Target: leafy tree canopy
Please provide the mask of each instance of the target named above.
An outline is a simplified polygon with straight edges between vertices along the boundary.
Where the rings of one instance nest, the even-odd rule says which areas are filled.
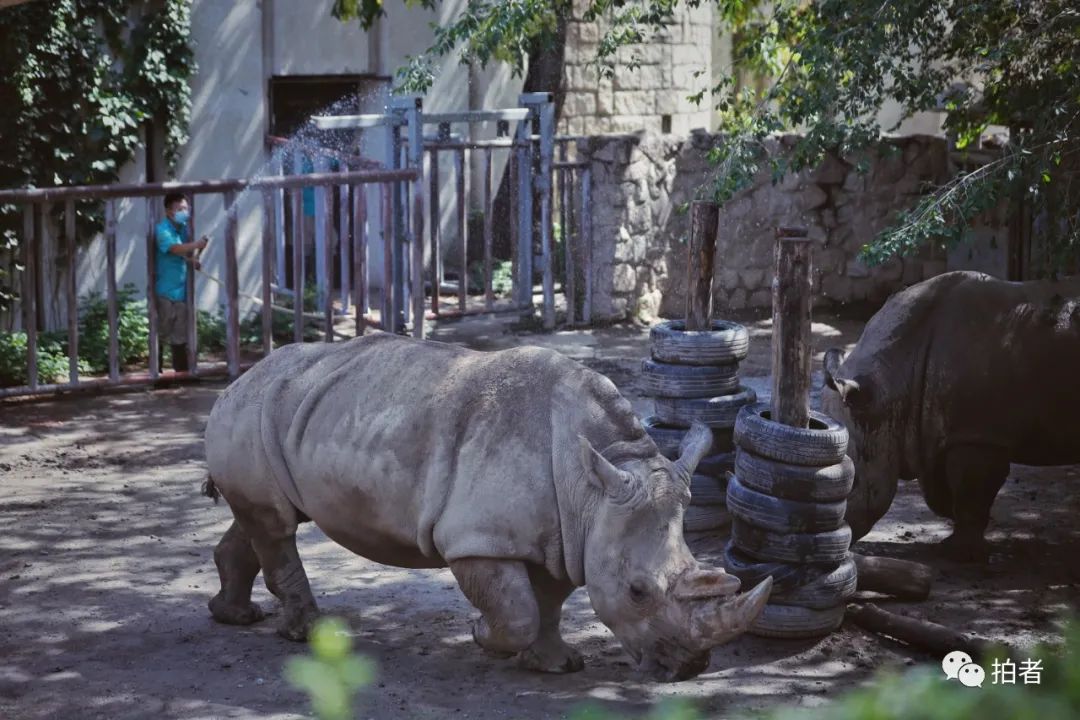
[[[623,0],[589,0],[582,19],[600,19],[604,28],[595,63],[601,74],[610,75],[618,62],[634,67],[634,47],[650,41],[669,22],[680,3],[692,7],[712,3],[719,31],[731,33],[734,43],[732,71],[721,76],[711,95],[730,140],[711,152],[717,164],[713,196],[723,202],[747,185],[764,164],[776,177],[817,165],[828,151],[856,158],[895,127],[881,127],[878,110],[890,100],[900,104],[904,118],[921,111],[944,111],[944,127],[960,149],[972,147],[989,127],[999,125],[1014,129],[1002,156],[931,191],[892,228],[865,248],[864,255],[871,263],[914,251],[923,243],[962,238],[972,216],[1003,201],[1031,206],[1052,266],[1068,265],[1080,256],[1079,184],[1074,182],[1080,165],[1080,7],[1072,0]],[[435,61],[456,52],[464,63],[505,62],[521,74],[530,43],[550,37],[557,14],[571,13],[570,0],[468,0],[464,11],[449,25],[435,29],[434,45],[399,71],[401,89],[422,92],[431,86]],[[339,17],[358,17],[366,27],[382,13],[382,0],[338,0]],[[785,130],[800,130],[801,140],[783,157],[766,157],[763,138]],[[737,79],[747,70],[766,80],[755,87],[742,86]],[[406,0],[407,4],[434,5],[434,0]]]

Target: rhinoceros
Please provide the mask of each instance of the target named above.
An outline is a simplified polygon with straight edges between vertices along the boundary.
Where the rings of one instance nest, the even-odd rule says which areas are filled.
[[[917,479],[930,510],[954,522],[944,549],[959,560],[985,559],[989,549],[984,537],[992,504],[1009,473],[1009,464],[1050,465],[1080,463],[1080,277],[1056,282],[1004,282],[976,272],[952,272],[924,281],[892,296],[868,323],[850,356],[835,348],[826,351],[823,410],[848,426],[856,476],[846,512],[855,539],[863,537],[891,506],[899,479]]]
[[[683,540],[682,521],[694,468],[711,446],[711,433],[701,424],[689,432],[676,462],[663,457],[611,380],[553,351],[528,347],[488,353],[379,333],[336,344],[297,344],[275,350],[225,390],[214,405],[206,428],[207,492],[225,497],[235,519],[214,552],[222,589],[208,604],[215,620],[246,625],[264,616],[249,596],[261,568],[268,588],[284,604],[279,634],[302,640],[318,611],[294,541],[298,523],[311,519],[331,540],[372,561],[407,568],[450,568],[466,598],[481,612],[472,633],[480,647],[539,671],[566,672],[582,669],[583,657],[561,639],[559,628],[562,605],[575,587],[586,586],[595,612],[645,672],[662,681],[696,676],[708,665],[711,648],[744,632],[763,608],[772,584],[768,580],[740,595],[738,578],[697,562]]]

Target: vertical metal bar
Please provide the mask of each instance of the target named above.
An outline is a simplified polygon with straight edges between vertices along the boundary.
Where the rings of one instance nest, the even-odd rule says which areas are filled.
[[[76,213],[74,200],[68,200],[65,205],[65,245],[68,267],[66,290],[68,335],[69,382],[74,383],[78,382],[78,348],[79,344],[78,327],[76,260]]]
[[[315,279],[316,295],[320,304],[325,303],[330,291],[328,279],[331,274],[327,261],[326,247],[329,243],[332,225],[332,203],[327,202],[327,197],[332,195],[327,186],[315,186],[313,190],[314,196],[314,226]],[[324,173],[329,171],[329,161],[326,157],[317,155],[314,159],[314,168],[316,173]]]
[[[305,246],[302,199],[303,188],[297,187],[290,191],[293,231],[292,263],[293,269],[293,318],[294,322],[293,337],[295,343],[303,343],[304,325],[305,270],[304,247]]]
[[[467,175],[466,152],[463,148],[455,152],[455,163],[457,187],[457,215],[459,234],[459,286],[458,291],[459,311],[465,313],[467,304],[468,270],[467,265],[468,243],[467,212],[467,194],[468,190]]]
[[[116,252],[116,237],[117,215],[116,200],[109,200],[106,205],[106,229],[105,233],[107,265],[106,281],[107,311],[109,330],[109,350],[108,354],[109,378],[115,384],[119,379],[118,309],[117,304]],[[154,347],[153,352],[158,352]]]
[[[412,333],[414,338],[422,339],[424,335],[424,294],[423,289],[424,255],[423,229],[424,213],[423,182],[423,125],[421,115],[421,98],[415,98],[411,108],[406,112],[408,139],[408,166],[416,171],[415,179],[411,183],[412,219],[410,230],[410,239],[412,251],[411,269]]]
[[[350,192],[350,185],[340,185],[339,190],[339,229],[337,243],[340,271],[339,270],[340,284],[339,297],[342,314],[347,314],[350,307],[350,276],[351,272],[349,258],[351,244],[349,239],[350,229],[350,204],[349,200]],[[348,172],[348,167],[343,165],[343,171]]]
[[[483,207],[484,219],[484,246],[485,306],[488,311],[494,310],[493,267],[493,209],[492,186],[493,181],[492,174],[492,148],[486,148],[484,156],[484,174],[483,178],[484,186],[484,203]]]
[[[539,116],[540,122],[540,156],[539,183],[541,210],[541,236],[543,264],[543,327],[547,330],[553,329],[555,325],[554,286],[552,236],[552,170],[554,151],[554,103],[550,101],[540,106]]]
[[[432,313],[437,316],[439,312],[440,292],[443,279],[443,273],[440,230],[441,219],[440,196],[439,192],[440,186],[438,150],[434,148],[429,152],[430,162],[429,168],[430,178],[429,213],[430,219],[431,258],[432,268],[431,278],[432,290],[431,305]]]
[[[24,315],[24,328],[27,338],[27,368],[28,384],[31,390],[36,390],[38,382],[37,343],[36,274],[36,256],[39,246],[36,219],[38,208],[36,204],[30,203],[24,206],[23,215],[24,223],[23,246],[22,304]]]
[[[566,320],[568,325],[572,327],[576,324],[576,271],[575,252],[578,246],[579,236],[575,233],[574,210],[574,170],[567,168],[564,172],[564,190],[563,194],[564,210],[563,242],[564,246],[564,283],[563,287],[566,300]]]
[[[284,189],[272,190],[274,210],[274,234],[276,239],[274,268],[276,284],[281,288],[285,288],[287,283],[286,268],[287,263],[286,248],[284,209],[285,205],[284,196]],[[274,153],[272,173],[279,176],[284,176],[284,168],[283,151],[279,150]]]
[[[517,148],[512,147],[508,153],[509,187],[510,223],[510,246],[512,286],[511,297],[514,304],[519,305],[522,294],[519,272],[520,263],[519,258],[519,231],[520,223],[519,219],[520,209],[519,205],[518,168],[519,152]]]
[[[189,372],[193,374],[197,372],[198,340],[197,325],[196,288],[194,264],[189,269],[186,281],[186,292],[185,296],[187,300],[185,304],[186,320],[187,355]],[[188,222],[189,232],[188,241],[195,240],[198,236],[196,232],[196,195],[189,195],[189,202],[190,217]]]
[[[383,278],[383,299],[381,315],[383,330],[387,332],[396,332],[396,319],[394,297],[395,290],[394,281],[394,240],[393,183],[381,183],[382,203],[382,218],[384,249]]]
[[[237,250],[238,222],[235,191],[226,191],[223,195],[226,213],[225,246],[226,323],[226,350],[229,378],[234,379],[240,375],[239,332],[238,279]]]
[[[365,313],[368,306],[367,299],[368,288],[367,277],[367,266],[366,185],[354,185],[352,189],[353,235],[352,234],[353,249],[352,256],[355,292],[356,329],[355,333],[357,337],[363,336],[365,329]]]
[[[591,166],[587,166],[582,170],[581,181],[581,233],[583,249],[583,270],[585,285],[585,293],[583,309],[583,320],[587,325],[592,323],[593,279],[593,247],[591,197]]]
[[[264,189],[263,193],[262,272],[261,298],[262,341],[264,356],[269,354],[273,349],[272,326],[272,296],[271,289],[276,234],[275,192],[269,189]]]
[[[519,149],[517,168],[518,182],[518,245],[517,249],[518,259],[519,289],[518,305],[523,313],[531,313],[532,307],[533,225],[532,220],[534,164],[534,143],[530,140],[532,119],[522,123],[519,129],[519,139],[526,143],[525,147]]]
[[[324,225],[323,232],[324,241],[322,245],[322,264],[325,272],[323,276],[325,284],[321,285],[325,327],[324,342],[333,342],[334,316],[332,278],[333,256],[333,244],[331,240],[334,222],[333,215],[333,191],[332,186],[323,186],[321,195],[315,196],[323,201],[323,212],[322,217]]]
[[[145,201],[146,223],[146,250],[147,288],[146,292],[149,330],[148,336],[149,354],[149,373],[151,380],[156,380],[160,374],[159,359],[159,346],[157,308],[155,289],[156,269],[156,258],[155,215],[154,211],[155,197],[147,197]]]

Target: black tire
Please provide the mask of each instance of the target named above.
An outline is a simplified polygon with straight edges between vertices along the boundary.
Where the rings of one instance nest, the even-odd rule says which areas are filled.
[[[806,565],[795,565],[778,562],[761,562],[742,553],[729,539],[723,553],[723,563],[727,572],[736,576],[742,581],[743,587],[754,587],[768,576],[773,578],[773,594],[794,589],[822,572],[818,567]]]
[[[726,499],[727,481],[725,477],[699,474],[695,474],[692,478],[690,489],[691,495],[691,506],[725,505]]]
[[[724,505],[692,505],[684,512],[683,525],[684,532],[695,532],[717,530],[728,527],[731,522],[731,518]]]
[[[790,464],[823,467],[840,463],[844,458],[848,441],[848,433],[843,425],[822,413],[810,411],[810,428],[796,428],[769,420],[770,408],[765,402],[753,405],[748,405],[741,410],[734,424],[734,438],[738,447],[766,458]]]
[[[650,332],[652,358],[662,362],[685,365],[718,365],[735,363],[747,357],[749,345],[749,334],[745,327],[729,321],[713,320],[709,331],[687,331],[685,321],[673,320],[662,322],[653,326]]]
[[[732,515],[756,527],[779,533],[821,533],[836,530],[843,524],[847,501],[825,503],[801,502],[777,498],[745,487],[735,475],[728,481],[727,496],[727,505]]]
[[[714,429],[730,429],[735,425],[736,419],[743,408],[756,402],[756,393],[752,388],[741,386],[737,392],[713,397],[683,398],[656,397],[654,401],[656,415],[662,422],[672,425],[689,427],[693,421],[699,421]]]
[[[793,501],[812,502],[831,502],[845,500],[851,492],[854,476],[854,464],[846,454],[840,463],[823,467],[787,464],[767,459],[745,450],[738,450],[736,454],[734,471],[743,486],[775,497]]]
[[[833,531],[818,533],[778,533],[756,527],[738,518],[733,518],[731,536],[735,546],[746,554],[759,560],[792,563],[804,563],[826,565],[836,565],[843,561],[849,552],[852,536],[850,527],[846,524]]]
[[[749,629],[750,633],[759,637],[791,639],[819,637],[830,633],[838,628],[843,622],[846,606],[842,604],[826,609],[815,609],[786,605],[780,605],[769,602]]]
[[[770,596],[769,601],[775,604],[796,606],[813,609],[827,609],[846,602],[856,592],[857,582],[857,573],[854,561],[849,554],[848,558],[834,569],[819,572],[817,576],[794,588],[778,592],[774,589]]]
[[[721,481],[726,489],[726,474],[734,469],[735,453],[729,452],[721,452],[706,456],[699,463],[694,473],[714,478]]]
[[[687,428],[675,427],[663,423],[655,416],[649,416],[641,420],[642,425],[647,434],[653,439],[661,455],[669,459],[673,460],[679,457],[681,443],[687,431]]]
[[[738,387],[737,365],[705,366],[689,366],[655,362],[650,359],[644,359],[641,368],[641,386],[643,394],[658,397],[694,398],[719,396],[735,391]]]

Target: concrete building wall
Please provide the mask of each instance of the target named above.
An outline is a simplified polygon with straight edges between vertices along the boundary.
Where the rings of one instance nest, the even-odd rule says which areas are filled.
[[[645,131],[659,133],[665,130],[678,135],[696,128],[711,129],[711,97],[709,92],[712,76],[713,40],[712,6],[706,3],[694,8],[681,4],[674,10],[674,22],[644,45],[619,49],[616,56],[621,64],[613,78],[600,78],[592,64],[605,26],[603,22],[586,22],[581,20],[586,4],[575,1],[574,20],[569,22],[564,77],[567,93],[559,130],[564,133],[580,135]],[[704,89],[705,93],[699,106],[687,97]],[[640,63],[634,70],[622,65],[634,57]]]

